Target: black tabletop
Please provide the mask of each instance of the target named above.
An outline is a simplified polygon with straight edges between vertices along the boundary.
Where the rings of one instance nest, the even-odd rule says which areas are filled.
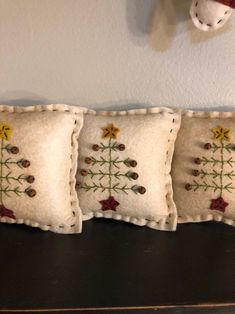
[[[208,308],[215,308],[212,313],[235,313],[235,228],[219,223],[208,223],[179,225],[177,232],[162,232],[143,227],[137,227],[130,224],[101,219],[94,219],[83,224],[83,233],[79,235],[60,235],[20,225],[0,224],[0,310],[41,310],[55,309],[66,312],[92,310],[101,313],[109,311],[122,312],[129,312],[148,313],[157,309],[163,313],[195,313],[200,306],[200,313],[209,313]],[[186,307],[188,312],[182,312]],[[220,312],[223,304],[224,311]]]

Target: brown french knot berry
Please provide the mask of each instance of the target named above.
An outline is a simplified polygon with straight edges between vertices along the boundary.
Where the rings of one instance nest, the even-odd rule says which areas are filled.
[[[127,177],[133,179],[133,180],[137,180],[139,176],[138,173],[133,172],[129,171],[126,173],[126,175]]]
[[[131,160],[129,163],[131,167],[136,167],[137,166],[137,162],[135,160]]]
[[[28,168],[30,165],[30,161],[28,160],[23,160],[22,159],[21,164],[24,168]]]
[[[26,189],[25,192],[29,197],[33,197],[36,196],[36,190],[32,189]]]
[[[188,183],[185,185],[185,189],[188,191],[192,190],[192,185]]]
[[[10,148],[10,152],[13,154],[18,154],[19,152],[19,148],[15,146],[13,146]]]
[[[193,176],[199,176],[200,172],[199,170],[194,169],[192,172]]]
[[[210,150],[212,147],[213,146],[209,143],[206,143],[204,146],[204,147],[206,150]]]
[[[134,180],[137,180],[139,176],[138,173],[132,172],[134,173],[131,173],[130,177]]]
[[[81,182],[76,182],[76,187],[77,189],[81,187],[82,186]]]
[[[146,192],[146,188],[142,186],[141,185],[138,189],[138,192],[141,194],[145,194]]]
[[[95,144],[92,146],[93,151],[98,151],[99,149],[99,145]]]
[[[92,159],[88,157],[85,158],[85,163],[87,164],[91,164],[92,163]]]
[[[81,171],[80,169],[80,174],[83,176],[87,176],[88,173],[87,170],[83,169]]]
[[[30,175],[26,177],[26,181],[29,183],[33,183],[35,181],[35,177],[31,175]]]
[[[125,149],[125,145],[124,144],[120,144],[119,143],[118,148],[120,151],[124,151]]]
[[[194,161],[194,163],[200,165],[202,162],[203,161],[199,158],[195,158]]]

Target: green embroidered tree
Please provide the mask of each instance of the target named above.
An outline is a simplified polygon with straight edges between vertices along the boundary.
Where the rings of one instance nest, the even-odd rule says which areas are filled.
[[[36,195],[36,191],[28,185],[25,189],[23,186],[25,182],[32,184],[35,179],[32,175],[26,175],[22,173],[16,176],[12,173],[11,168],[12,166],[16,166],[21,169],[28,168],[30,165],[30,161],[22,158],[15,159],[11,156],[19,154],[19,148],[10,144],[9,142],[12,131],[12,128],[8,124],[4,123],[0,123],[0,217],[6,217],[16,219],[14,212],[10,209],[5,207],[3,200],[7,197],[11,197],[13,193],[15,197],[16,196],[20,196],[23,194],[33,197]]]
[[[210,189],[217,194],[216,198],[211,200],[210,209],[219,211],[224,212],[226,207],[229,205],[224,199],[223,194],[227,192],[231,193],[235,188],[232,184],[233,178],[235,175],[233,168],[235,161],[230,155],[234,149],[230,142],[230,130],[220,126],[213,130],[214,136],[214,141],[211,143],[206,143],[203,147],[207,150],[211,150],[213,154],[217,153],[216,159],[213,155],[209,158],[204,156],[200,158],[196,158],[194,161],[196,165],[201,165],[201,169],[192,171],[193,176],[198,177],[198,180],[194,179],[192,184],[188,183],[185,186],[186,190],[190,191],[191,190],[196,191],[200,189],[206,191]],[[209,164],[213,170],[207,171],[206,168]],[[225,169],[225,165],[229,166],[231,170],[226,170],[228,167]],[[219,157],[217,156],[219,151]]]
[[[115,156],[117,151],[121,152],[125,150],[125,145],[117,142],[117,135],[120,130],[112,124],[110,124],[103,128],[103,134],[102,138],[107,141],[92,145],[92,150],[98,154],[98,156],[85,157],[85,163],[90,166],[90,168],[80,170],[80,175],[84,177],[88,177],[91,179],[89,183],[86,182],[77,184],[78,188],[94,192],[99,191],[103,193],[107,192],[109,198],[99,201],[102,206],[103,211],[111,210],[116,211],[116,207],[120,205],[120,203],[116,201],[112,194],[122,193],[127,194],[130,192],[137,194],[143,194],[147,191],[144,187],[139,185],[122,183],[122,178],[127,178],[130,182],[138,179],[139,175],[131,170],[137,166],[137,163],[135,160],[128,158],[123,159],[118,156]],[[99,170],[93,171],[92,166],[98,166]],[[123,165],[126,169],[126,171],[122,172]]]

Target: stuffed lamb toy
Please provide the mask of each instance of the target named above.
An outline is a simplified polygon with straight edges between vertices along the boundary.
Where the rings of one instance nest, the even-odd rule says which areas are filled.
[[[195,26],[201,30],[205,31],[216,30],[220,28],[227,22],[230,17],[232,13],[233,9],[235,9],[235,0],[193,0],[190,10],[190,14],[193,22]]]

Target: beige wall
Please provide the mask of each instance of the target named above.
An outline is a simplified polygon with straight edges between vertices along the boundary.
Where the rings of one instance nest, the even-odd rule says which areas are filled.
[[[129,103],[130,107],[142,103],[146,105],[170,105],[199,108],[206,107],[231,107],[235,102],[235,23],[233,18],[222,30],[209,34],[200,32],[191,23],[188,12],[191,0],[0,0],[0,102],[12,104],[27,104],[57,102],[62,102],[99,108],[110,107],[120,108]]]

